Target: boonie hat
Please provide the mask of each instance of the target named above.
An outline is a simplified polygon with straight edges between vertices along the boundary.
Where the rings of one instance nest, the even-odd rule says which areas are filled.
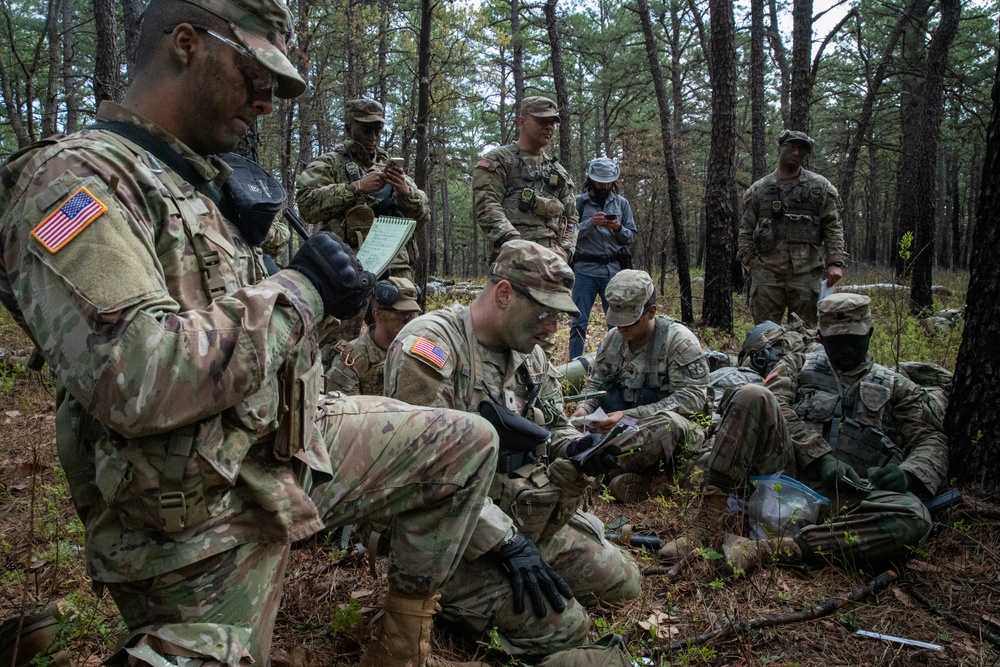
[[[417,288],[410,280],[402,277],[390,277],[385,280],[395,286],[398,295],[396,301],[386,307],[377,302],[377,306],[386,308],[393,311],[410,312],[422,312],[418,301],[419,295]]]
[[[808,149],[811,151],[815,144],[815,141],[805,133],[800,131],[784,130],[778,135],[778,145],[781,146],[790,141],[800,142],[807,145]]]
[[[824,336],[830,336],[846,334],[866,335],[871,329],[870,297],[846,292],[831,295],[819,301],[817,305],[819,326],[820,333]]]
[[[519,115],[524,116],[529,115],[542,118],[550,117],[559,118],[558,108],[555,102],[548,98],[543,96],[530,96],[523,99]]]
[[[183,0],[197,6],[229,22],[234,34],[253,55],[256,60],[277,76],[278,85],[274,96],[285,99],[299,97],[306,89],[306,84],[286,56],[287,48],[286,41],[292,34],[292,16],[284,0]]]
[[[572,289],[575,277],[569,265],[551,250],[532,242],[523,240],[512,240],[503,245],[496,260],[490,270],[490,274],[506,279],[515,285],[528,291],[532,298],[545,306],[575,315],[580,314],[572,299]]]
[[[619,167],[610,159],[606,157],[600,157],[591,161],[587,168],[587,176],[591,181],[604,184],[608,183],[612,183],[619,179],[620,173]]]
[[[638,270],[622,270],[609,281],[606,290],[607,301],[609,306],[606,318],[608,326],[620,327],[635,324],[640,318],[654,292],[653,281],[647,272]]]
[[[345,103],[345,117],[348,121],[353,120],[364,123],[375,122],[380,122],[384,123],[384,110],[382,105],[378,101],[363,99],[354,99]]]

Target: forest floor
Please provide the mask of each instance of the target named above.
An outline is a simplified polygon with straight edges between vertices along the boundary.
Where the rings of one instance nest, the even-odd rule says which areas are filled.
[[[715,575],[710,560],[697,560],[676,576],[668,576],[652,551],[631,549],[646,574],[639,599],[592,609],[594,639],[610,632],[621,633],[635,658],[736,622],[753,626],[710,641],[662,651],[656,661],[635,664],[754,666],[1000,665],[1000,511],[986,499],[963,489],[964,502],[935,516],[934,534],[906,561],[873,568],[861,563],[804,568],[769,567],[732,581]],[[110,597],[96,598],[84,570],[82,527],[75,514],[55,452],[54,391],[46,369],[42,374],[26,371],[16,357],[0,365],[0,603],[0,621],[53,602],[60,607],[65,648],[79,664],[94,664],[107,657],[124,630]],[[366,558],[351,545],[343,550],[338,533],[309,540],[293,549],[275,635],[275,650],[305,646],[310,650],[312,667],[356,665],[384,593],[384,560],[377,563],[380,577],[372,579]],[[876,338],[872,347],[880,363],[923,358],[953,368],[961,331],[930,334],[897,305],[898,297],[876,297]],[[664,481],[664,493],[639,504],[621,505],[595,495],[592,509],[609,524],[627,520],[640,532],[654,532],[667,541],[684,527],[690,497]],[[484,659],[491,665],[517,664],[487,644],[437,629],[434,640],[437,652],[452,659]],[[736,306],[736,337],[720,336],[698,327],[704,346],[735,352],[749,324],[743,302]],[[0,349],[23,350],[29,344],[5,311],[0,317]],[[929,649],[856,635],[858,629],[938,645]],[[939,307],[956,307],[964,303],[964,279],[956,275],[951,296],[941,296]],[[604,331],[597,307],[587,347],[594,349]],[[824,604],[825,615],[791,623],[795,614]],[[567,331],[557,336],[555,359],[565,358]],[[881,587],[869,594],[856,594],[876,578]]]

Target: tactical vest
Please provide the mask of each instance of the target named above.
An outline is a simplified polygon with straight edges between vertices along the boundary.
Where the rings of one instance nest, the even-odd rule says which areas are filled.
[[[891,430],[890,401],[895,375],[891,370],[874,363],[869,372],[844,393],[824,350],[820,349],[806,354],[806,360],[799,374],[798,394],[794,409],[802,420],[829,443],[838,459],[852,466],[859,475],[866,476],[869,467],[884,465],[894,458],[901,459],[903,455],[885,432]]]
[[[815,207],[809,200],[809,187],[807,182],[797,182],[791,188],[787,200],[780,186],[776,183],[769,184],[760,197],[760,216],[753,234],[753,239],[756,252],[760,255],[773,251],[783,242],[819,245],[823,242],[821,222]]]
[[[564,237],[569,223],[560,194],[569,182],[569,175],[556,160],[537,158],[541,164],[536,170],[531,163],[535,160],[535,156],[524,156],[516,144],[510,144],[501,149],[507,152],[512,163],[507,173],[505,195],[501,205],[509,221],[521,234],[523,238],[551,248],[557,246]]]
[[[659,360],[669,328],[676,321],[666,317],[657,319],[653,336],[647,344],[640,371],[635,376],[604,384],[600,388],[608,393],[599,399],[600,406],[607,412],[625,410],[657,402],[662,399],[659,369]],[[609,343],[606,355],[612,358],[622,358],[623,345],[628,345],[621,336],[615,336]]]

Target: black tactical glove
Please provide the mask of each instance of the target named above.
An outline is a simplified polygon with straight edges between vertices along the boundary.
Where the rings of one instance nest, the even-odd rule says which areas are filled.
[[[566,452],[567,456],[577,467],[583,473],[590,476],[596,476],[620,469],[617,457],[622,452],[616,447],[610,447],[605,449],[597,455],[593,455],[582,461],[574,457],[592,448],[600,441],[603,436],[597,433],[591,433],[578,438],[568,445]]]
[[[818,476],[828,488],[836,488],[843,483],[843,478],[847,478],[849,486],[863,487],[864,483],[854,469],[848,464],[839,460],[831,453],[823,455],[810,464]]]
[[[573,598],[572,590],[563,578],[544,561],[536,545],[522,534],[516,533],[510,542],[503,545],[497,553],[501,560],[501,567],[510,579],[513,591],[513,608],[515,613],[521,613],[525,610],[524,599],[525,589],[530,598],[536,618],[544,618],[546,614],[545,598],[554,610],[560,613],[564,611],[566,607],[564,600]]]
[[[877,488],[883,490],[901,493],[905,492],[910,487],[908,474],[897,464],[891,463],[881,467],[872,467],[867,470],[867,475],[869,482]]]
[[[343,319],[353,317],[365,307],[373,291],[376,280],[372,273],[363,269],[351,250],[333,234],[324,232],[315,234],[308,239],[289,263],[287,268],[296,270],[306,276],[319,292],[323,300],[325,315]]]

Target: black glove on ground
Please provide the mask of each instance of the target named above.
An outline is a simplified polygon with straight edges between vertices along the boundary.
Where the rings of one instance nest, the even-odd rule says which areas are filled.
[[[568,457],[585,475],[596,476],[621,469],[617,457],[622,452],[616,447],[607,448],[598,455],[590,457],[582,463],[572,458],[592,448],[600,441],[603,436],[597,433],[591,433],[578,438],[568,445],[566,452]]]
[[[525,590],[531,600],[535,616],[543,619],[546,615],[545,598],[554,610],[560,613],[566,609],[565,599],[573,598],[572,590],[563,578],[544,561],[536,545],[522,534],[518,533],[513,538],[511,542],[502,546],[497,553],[501,560],[501,567],[510,579],[513,591],[513,607],[515,613],[521,613],[525,610],[524,599]]]
[[[287,266],[305,275],[316,288],[322,297],[325,315],[343,319],[353,317],[365,307],[373,291],[376,280],[371,272],[364,270],[348,246],[333,234],[325,232],[315,234],[308,239]]]

